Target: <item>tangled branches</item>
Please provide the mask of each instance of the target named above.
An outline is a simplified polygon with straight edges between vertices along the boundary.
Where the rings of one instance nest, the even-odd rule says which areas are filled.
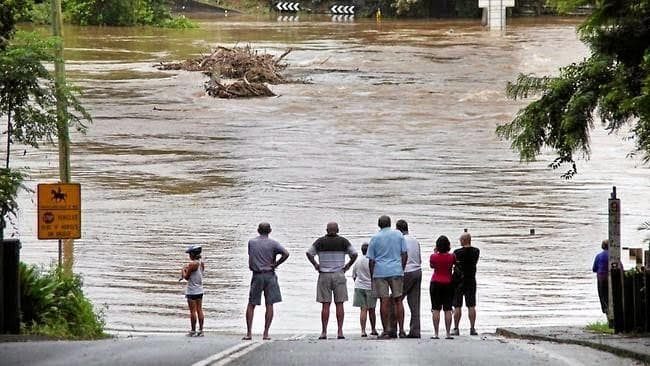
[[[229,48],[219,46],[210,54],[176,63],[161,63],[155,66],[161,70],[172,70],[201,71],[212,79],[205,84],[206,92],[213,97],[228,98],[233,98],[263,96],[272,96],[276,95],[264,84],[278,84],[288,82],[281,73],[288,65],[282,60],[291,52],[290,48],[278,57],[265,53],[260,53],[249,46]],[[230,84],[221,82],[220,78],[238,79]]]

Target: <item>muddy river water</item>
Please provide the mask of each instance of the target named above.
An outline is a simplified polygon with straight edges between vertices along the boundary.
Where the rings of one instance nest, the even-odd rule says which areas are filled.
[[[295,22],[230,18],[201,22],[201,28],[183,31],[143,28],[65,28],[68,77],[84,92],[83,101],[95,118],[86,135],[73,135],[73,178],[83,186],[83,237],[75,245],[75,271],[83,275],[86,293],[106,313],[107,327],[113,331],[181,331],[187,329],[186,305],[177,278],[187,244],[202,244],[207,262],[205,307],[207,330],[242,331],[249,280],[246,245],[261,220],[272,223],[272,236],[286,246],[292,255],[278,273],[285,301],[276,308],[274,332],[319,332],[319,305],[314,301],[316,275],[303,253],[332,219],[339,222],[343,234],[358,248],[376,231],[376,220],[381,213],[408,220],[412,234],[420,240],[425,264],[435,239],[445,233],[456,246],[463,229],[468,228],[481,252],[478,273],[478,330],[493,331],[496,326],[579,325],[601,319],[591,265],[601,240],[607,236],[607,200],[612,185],[616,185],[623,204],[623,245],[640,246],[645,234],[635,228],[647,219],[650,185],[648,168],[626,155],[633,147],[624,135],[610,135],[598,128],[592,137],[592,160],[579,162],[580,175],[568,182],[547,167],[551,153],[535,163],[521,164],[509,145],[495,136],[495,125],[509,121],[523,104],[505,99],[504,84],[520,73],[553,73],[558,66],[581,60],[588,52],[575,35],[576,20],[514,20],[505,35],[487,33],[474,21],[374,21],[338,22],[314,17]],[[183,59],[206,51],[214,45],[246,45],[277,54],[292,46],[287,74],[310,82],[272,86],[279,97],[241,100],[212,99],[202,93],[203,74],[155,70],[153,63]],[[57,258],[56,241],[36,241],[35,195],[23,193],[18,229],[23,242],[22,259],[46,265]],[[57,151],[48,147],[15,155],[14,166],[28,166],[30,174],[29,186],[57,180]],[[422,310],[424,332],[431,331],[428,291],[429,266],[424,271]],[[348,331],[357,330],[358,310],[346,302]],[[259,331],[262,319],[259,313],[255,325]]]

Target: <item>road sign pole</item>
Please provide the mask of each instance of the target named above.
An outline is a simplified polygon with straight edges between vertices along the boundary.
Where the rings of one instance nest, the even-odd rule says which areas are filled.
[[[609,219],[608,232],[609,245],[608,252],[608,264],[609,268],[608,289],[608,321],[614,325],[616,332],[622,329],[623,314],[619,314],[622,310],[622,268],[620,268],[621,247],[620,228],[620,219],[621,211],[620,200],[616,196],[616,188],[614,185],[608,204],[608,215]]]
[[[62,265],[62,240],[60,239],[58,239],[58,265],[60,269]]]

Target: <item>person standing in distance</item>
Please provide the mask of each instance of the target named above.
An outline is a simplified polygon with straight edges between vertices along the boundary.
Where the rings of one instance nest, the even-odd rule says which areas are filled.
[[[318,339],[327,339],[327,328],[329,320],[330,310],[333,295],[336,308],[337,326],[338,324],[337,339],[345,339],[342,329],[344,318],[344,310],[343,303],[348,300],[345,272],[350,268],[357,258],[357,254],[355,250],[347,239],[338,235],[339,229],[337,222],[329,222],[326,227],[326,235],[319,238],[315,241],[306,253],[308,259],[319,273],[317,285],[317,292],[316,301],[322,303],[321,317],[322,331]],[[345,257],[346,253],[350,259],[348,263],[345,263]],[[315,255],[319,257],[318,263],[315,259]]]
[[[191,245],[185,252],[189,254],[190,262],[182,268],[181,279],[187,280],[186,297],[190,313],[191,330],[187,334],[187,336],[203,336],[204,313],[202,309],[203,289],[202,283],[205,265],[201,257],[202,247],[198,245]],[[197,318],[199,325],[199,331],[196,333],[196,328]]]
[[[352,275],[355,285],[353,303],[353,307],[360,307],[360,315],[361,337],[367,337],[366,328],[367,319],[370,318],[371,331],[371,335],[378,335],[376,328],[376,318],[375,311],[377,299],[372,292],[372,285],[369,267],[369,261],[366,256],[368,249],[368,243],[363,243],[361,247],[363,256],[354,263]]]
[[[597,275],[597,289],[602,312],[607,315],[608,311],[608,273],[609,263],[608,265],[609,255],[608,251],[609,247],[609,239],[604,239],[601,244],[601,248],[602,250],[595,258],[592,270]]]
[[[379,232],[372,237],[369,244],[368,254],[370,273],[371,272],[373,293],[380,298],[380,312],[383,328],[383,332],[378,338],[382,339],[397,338],[397,329],[393,329],[394,325],[390,318],[391,308],[393,309],[397,319],[397,324],[403,324],[404,311],[402,301],[404,269],[407,261],[407,249],[403,234],[396,230],[391,230],[391,218],[383,214],[378,220]],[[402,334],[404,329],[399,329]]]
[[[266,222],[261,222],[258,227],[259,236],[248,241],[249,268],[252,272],[248,305],[246,311],[246,317],[247,333],[243,340],[252,340],[252,325],[255,306],[261,305],[261,295],[264,294],[266,308],[264,329],[263,336],[263,340],[269,340],[269,329],[274,315],[273,308],[273,304],[283,301],[282,299],[277,277],[274,270],[290,256],[288,252],[280,243],[268,237],[272,230],[270,224]],[[277,255],[281,256],[277,260]]]
[[[414,237],[409,234],[408,223],[404,220],[398,220],[396,223],[396,229],[400,231],[404,236],[406,244],[408,257],[404,271],[404,286],[403,293],[407,300],[411,315],[410,322],[410,326],[408,336],[400,332],[400,337],[404,336],[407,338],[420,338],[420,300],[422,273],[421,266],[421,257],[420,244]],[[403,323],[401,327],[403,330]]]
[[[461,246],[453,252],[456,259],[455,269],[458,273],[459,281],[456,285],[454,296],[454,327],[452,335],[459,335],[459,325],[462,314],[463,296],[468,310],[468,315],[470,323],[470,335],[478,335],[475,328],[476,314],[476,293],[477,289],[476,276],[477,264],[480,254],[480,249],[471,246],[471,236],[468,232],[464,232],[459,239]]]
[[[434,339],[439,339],[440,310],[444,310],[444,315],[446,335],[446,339],[453,339],[450,332],[452,320],[452,305],[454,293],[454,287],[452,283],[452,269],[455,262],[455,256],[450,252],[450,241],[446,236],[442,235],[436,241],[434,252],[430,257],[430,267],[434,269],[430,284],[430,294],[432,306],[432,317],[434,328]]]

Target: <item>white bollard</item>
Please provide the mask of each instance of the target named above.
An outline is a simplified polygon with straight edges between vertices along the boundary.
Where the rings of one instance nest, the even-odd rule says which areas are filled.
[[[514,0],[479,0],[479,8],[483,8],[486,9],[487,15],[487,26],[490,31],[504,31],[506,27],[506,7],[514,7]]]

